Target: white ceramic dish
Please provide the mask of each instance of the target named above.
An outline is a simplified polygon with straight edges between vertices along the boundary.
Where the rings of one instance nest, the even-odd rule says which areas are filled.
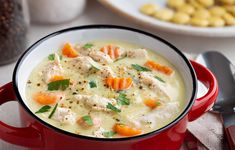
[[[184,34],[196,36],[213,37],[230,37],[235,36],[235,27],[231,27],[213,28],[202,28],[183,25],[179,25],[171,23],[160,21],[154,18],[145,15],[140,13],[139,11],[139,7],[143,4],[150,2],[159,4],[159,5],[164,7],[166,4],[166,0],[99,0],[100,2],[115,12],[116,12],[120,15],[125,17],[138,23],[145,26],[149,26],[158,29],[163,30],[167,32],[171,32],[180,34]]]

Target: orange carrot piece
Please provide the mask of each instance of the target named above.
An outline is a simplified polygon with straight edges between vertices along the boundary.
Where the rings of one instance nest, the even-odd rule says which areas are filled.
[[[102,52],[106,54],[108,53],[107,47],[103,47],[99,50]]]
[[[120,88],[119,87],[119,82],[120,84],[119,80],[120,82],[120,78],[114,78],[114,81],[112,86],[114,90],[119,90]]]
[[[110,77],[106,79],[106,84],[110,87],[112,87],[113,83],[113,78]]]
[[[171,75],[173,73],[173,69],[169,68],[171,67],[165,66],[164,66],[153,61],[149,60],[145,63],[145,67],[146,66],[150,68],[161,72],[167,75]]]
[[[124,88],[127,88],[131,86],[132,84],[132,78],[128,77],[130,78],[126,78],[126,87]]]
[[[114,50],[114,54],[115,58],[118,58],[120,55],[120,50],[117,46]]]
[[[130,127],[126,125],[120,124],[115,124],[113,128],[115,132],[119,134],[119,135],[126,136],[133,136],[138,135],[142,133],[142,130],[136,128]]]
[[[125,90],[129,88],[132,84],[132,78],[117,78],[107,77],[105,81],[108,87],[110,87],[115,90]]]
[[[125,89],[126,88],[125,85],[126,87],[126,82],[125,78],[120,78],[120,82],[119,87],[121,89]]]
[[[62,49],[62,54],[70,58],[74,58],[78,56],[78,52],[74,49],[70,43],[65,43]]]
[[[99,50],[102,51],[104,53],[109,55],[111,57],[109,58],[116,59],[120,56],[120,51],[119,47],[114,46],[110,45],[108,45],[103,47]]]
[[[51,93],[47,93],[39,92],[35,94],[34,93],[33,99],[40,104],[44,105],[48,105],[56,103],[57,99],[57,96]]]
[[[50,80],[50,82],[59,81],[60,80],[64,80],[64,77],[59,75],[57,75],[53,76]]]
[[[144,101],[145,105],[152,109],[153,109],[160,105],[160,103],[156,100],[152,99],[148,99]]]

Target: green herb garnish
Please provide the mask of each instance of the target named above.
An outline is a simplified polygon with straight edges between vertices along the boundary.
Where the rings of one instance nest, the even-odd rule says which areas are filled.
[[[105,107],[109,109],[110,109],[115,112],[120,112],[122,111],[110,103],[107,103],[109,104]]]
[[[117,103],[120,105],[129,105],[130,104],[130,100],[127,98],[125,97],[128,96],[124,93],[120,93],[117,99]]]
[[[115,135],[117,133],[113,131],[107,131],[102,133],[104,137],[111,137]]]
[[[90,88],[94,88],[97,87],[96,82],[94,81],[90,81],[89,84]]]
[[[51,54],[48,56],[48,60],[49,60],[53,61],[55,58],[55,54]],[[60,54],[60,60],[62,60],[62,56]]]
[[[82,118],[88,125],[92,126],[93,125],[93,121],[91,117],[92,116],[86,115],[88,116],[83,116]]]
[[[36,110],[35,114],[39,113],[43,113],[49,111],[51,107],[51,106],[46,105],[42,107],[37,111]]]
[[[69,84],[70,80],[68,79],[63,79],[65,80],[61,80],[50,82],[48,85],[48,89],[49,91],[60,90],[58,89],[65,90],[68,86],[69,88]]]
[[[50,54],[48,57],[48,59],[52,61],[53,59],[54,61],[55,55],[56,54]]]
[[[89,43],[86,44],[82,47],[85,49],[87,49],[93,47],[93,44]]]
[[[133,68],[138,71],[152,71],[150,69],[143,67],[137,64],[133,64],[131,65],[132,67]]]
[[[48,117],[49,118],[51,118],[55,112],[57,108],[58,104],[58,102],[54,107],[52,111]]]
[[[165,81],[161,78],[158,76],[154,76],[154,78],[155,78],[161,82],[165,83]]]

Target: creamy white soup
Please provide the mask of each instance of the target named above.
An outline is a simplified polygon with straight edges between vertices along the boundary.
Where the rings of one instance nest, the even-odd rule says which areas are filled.
[[[169,61],[151,50],[140,46],[122,42],[110,41],[94,41],[87,43],[66,43],[58,44],[58,51],[44,59],[32,72],[28,79],[26,91],[27,101],[31,110],[40,118],[46,122],[56,127],[66,131],[81,135],[103,138],[117,138],[134,136],[147,133],[158,129],[170,123],[181,113],[185,103],[185,86],[180,74]]]

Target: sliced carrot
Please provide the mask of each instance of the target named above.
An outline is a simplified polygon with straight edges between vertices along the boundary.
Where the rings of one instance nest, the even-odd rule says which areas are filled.
[[[111,57],[109,58],[116,59],[120,56],[120,48],[115,46],[109,45],[103,47],[99,50],[102,51],[104,53],[109,55]]]
[[[153,109],[160,105],[160,103],[156,100],[152,99],[148,99],[144,101],[145,105],[152,109]]]
[[[59,81],[60,80],[64,80],[64,77],[59,75],[57,75],[53,76],[50,80],[50,82]]]
[[[129,88],[132,84],[132,78],[128,77],[130,78],[119,78],[107,77],[105,81],[108,87],[110,87],[115,90],[125,90]]]
[[[119,134],[119,135],[126,136],[133,136],[138,135],[142,133],[142,130],[135,128],[122,124],[115,124],[113,128],[115,132]]]
[[[113,87],[114,90],[119,90],[119,85],[120,81],[119,83],[120,79],[121,78],[114,78]]]
[[[115,57],[119,57],[120,55],[120,50],[117,46],[114,50],[114,53]]]
[[[119,87],[121,89],[125,89],[125,85],[127,84],[125,79],[124,78],[120,78],[120,82]]]
[[[106,84],[110,87],[112,87],[113,83],[113,78],[110,77],[106,79]]]
[[[40,104],[44,105],[48,105],[56,103],[57,99],[57,96],[55,94],[49,93],[37,92],[39,93],[34,94],[33,99]]]
[[[145,67],[146,66],[157,71],[159,71],[167,75],[171,75],[173,73],[173,69],[167,66],[164,66],[153,61],[149,60],[145,63]]]
[[[68,57],[73,58],[78,56],[78,52],[74,49],[70,43],[65,43],[62,50],[62,54]]]

